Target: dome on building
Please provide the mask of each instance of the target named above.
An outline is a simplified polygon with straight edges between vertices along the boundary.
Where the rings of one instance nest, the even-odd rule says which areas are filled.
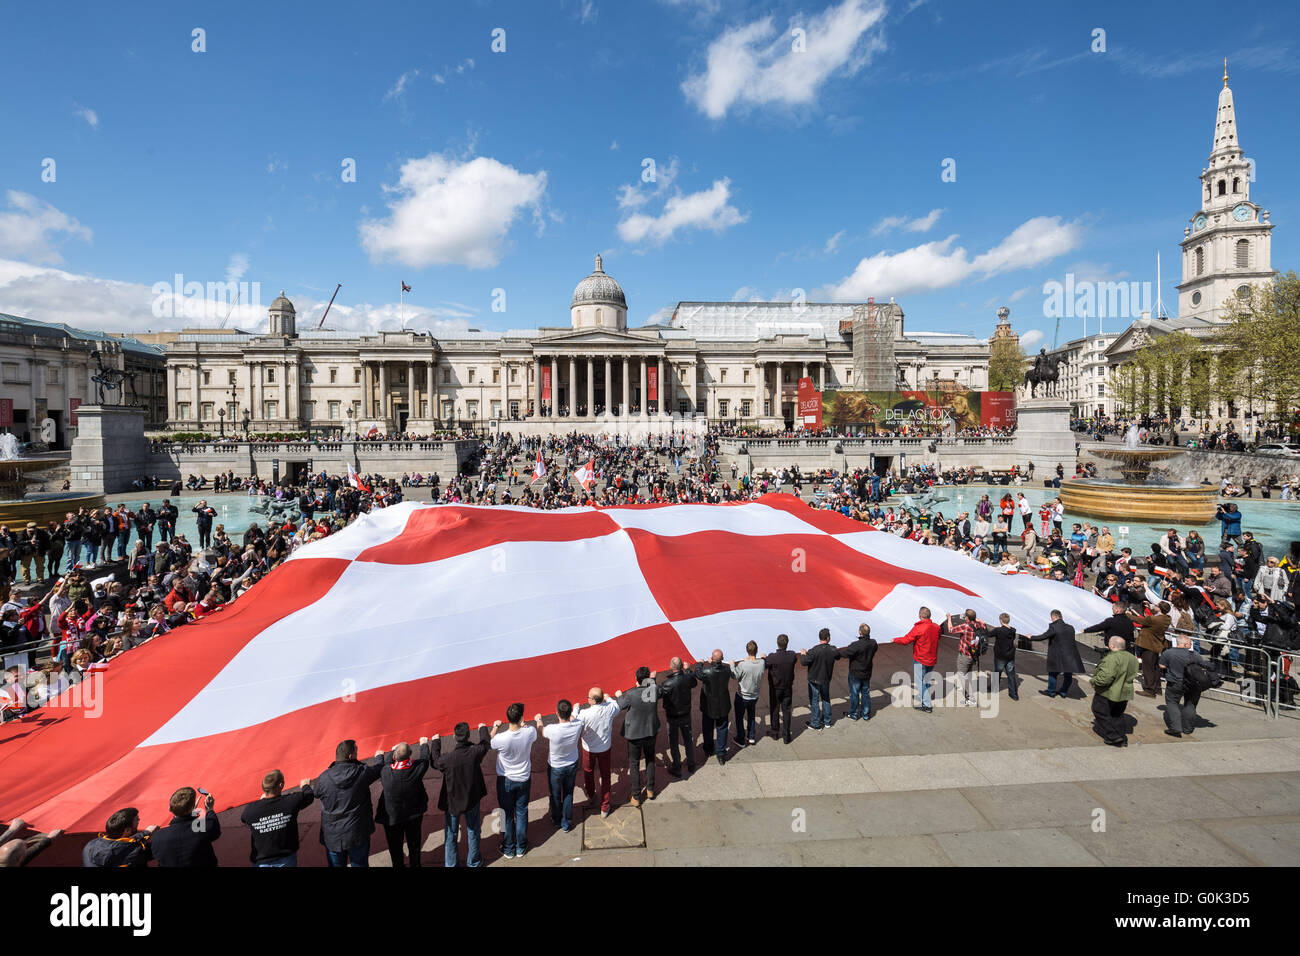
[[[269,311],[282,311],[296,314],[295,308],[285,295],[284,290],[281,290],[280,294],[273,302],[270,307]]]
[[[601,256],[597,255],[595,259],[595,270],[575,287],[570,307],[589,304],[604,304],[613,305],[625,310],[627,307],[624,292],[617,281],[603,271]]]

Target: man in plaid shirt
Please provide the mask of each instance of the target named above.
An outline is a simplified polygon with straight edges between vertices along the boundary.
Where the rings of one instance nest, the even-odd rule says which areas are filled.
[[[983,621],[979,621],[974,610],[968,608],[960,619],[950,614],[947,622],[949,633],[958,636],[959,640],[957,656],[957,677],[963,692],[965,703],[970,704],[972,700],[970,685],[972,671],[978,672],[978,665],[981,639],[987,628]]]

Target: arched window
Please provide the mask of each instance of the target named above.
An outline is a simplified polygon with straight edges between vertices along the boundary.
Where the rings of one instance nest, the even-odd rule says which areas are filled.
[[[1238,177],[1234,177],[1232,183],[1232,191],[1235,195],[1240,192],[1240,180]]]
[[[1197,275],[1202,275],[1204,272],[1205,259],[1204,261],[1204,247],[1197,247],[1195,251],[1195,271]]]
[[[1217,195],[1222,196],[1226,195],[1226,181],[1222,179],[1218,181],[1217,188]]]
[[[598,308],[595,314],[595,325],[599,326],[603,325],[603,310]]]
[[[1235,256],[1236,267],[1243,269],[1248,268],[1250,263],[1250,246],[1249,241],[1245,239],[1236,241]]]

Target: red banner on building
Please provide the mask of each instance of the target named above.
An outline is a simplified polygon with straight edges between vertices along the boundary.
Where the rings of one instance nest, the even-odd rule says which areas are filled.
[[[0,399],[0,427],[12,427],[14,423],[13,418],[13,399]]]
[[[822,397],[820,392],[816,390],[811,377],[804,377],[799,379],[798,388],[798,415],[796,423],[798,427],[819,429],[822,425]]]
[[[550,401],[552,397],[551,392],[551,370],[549,366],[543,365],[541,370],[542,376],[542,401]]]
[[[655,365],[650,365],[647,370],[648,396],[646,401],[658,401],[658,367]]]
[[[69,398],[69,427],[78,427],[78,418],[77,411],[82,403],[82,400],[78,398]]]

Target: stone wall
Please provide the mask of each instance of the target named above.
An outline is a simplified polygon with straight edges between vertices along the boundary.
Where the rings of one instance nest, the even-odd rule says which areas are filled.
[[[145,471],[136,473],[182,481],[190,475],[207,476],[233,471],[238,477],[253,476],[271,479],[278,463],[281,477],[309,464],[311,472],[345,473],[349,463],[358,473],[397,477],[404,473],[438,474],[444,482],[458,474],[477,449],[479,443],[467,440],[425,441],[383,441],[249,442],[209,443],[165,446],[150,455]]]

